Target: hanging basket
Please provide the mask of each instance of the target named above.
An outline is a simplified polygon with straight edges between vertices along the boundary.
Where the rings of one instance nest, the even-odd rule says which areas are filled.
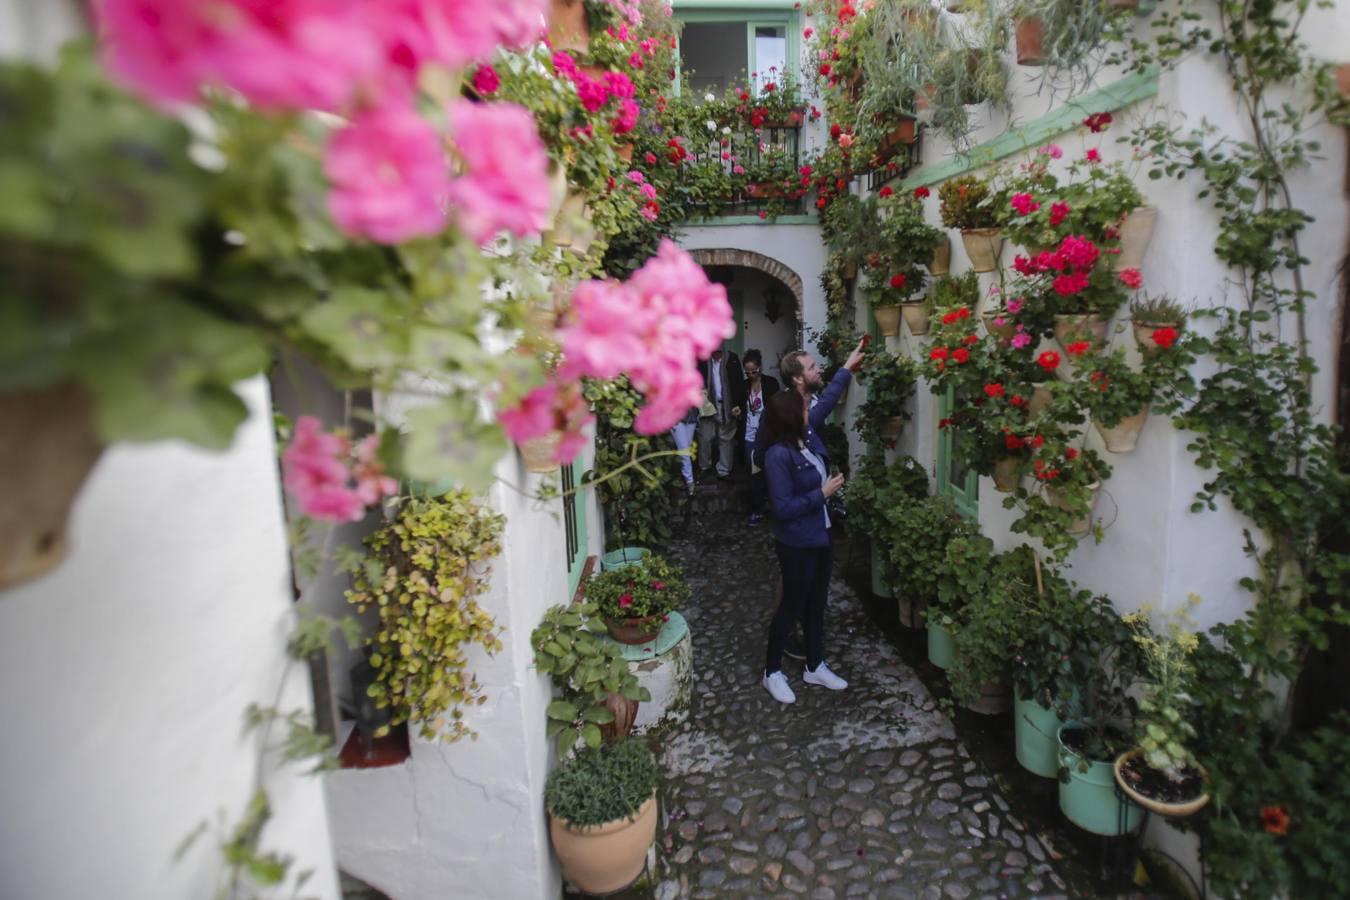
[[[549,40],[554,50],[582,53],[589,51],[590,35],[584,0],[551,0],[549,19]]]
[[[929,332],[931,315],[925,304],[921,302],[900,304],[900,308],[903,319],[913,336],[923,336]]]
[[[934,276],[948,275],[950,271],[951,253],[950,237],[944,234],[940,242],[934,250],[932,258],[928,264],[930,274]]]
[[[561,441],[562,433],[555,431],[546,436],[535,438],[522,442],[518,447],[528,472],[540,474],[547,474],[558,470],[560,465],[556,458]]]
[[[1122,419],[1117,425],[1109,428],[1094,420],[1094,425],[1103,438],[1106,449],[1110,452],[1120,454],[1134,452],[1138,438],[1146,422],[1149,411],[1147,404],[1139,413]]]
[[[1129,762],[1143,754],[1142,748],[1136,747],[1117,758],[1113,768],[1115,779],[1122,792],[1137,804],[1154,813],[1171,818],[1183,818],[1193,815],[1208,804],[1210,797],[1209,792],[1202,792],[1198,797],[1182,802],[1168,802],[1152,798],[1134,788],[1123,773]],[[1207,782],[1208,775],[1202,767],[1198,772],[1202,780]]]
[[[89,398],[73,384],[41,389],[0,393],[0,415],[9,438],[0,443],[0,469],[7,481],[0,516],[0,588],[6,588],[45,574],[61,562],[68,550],[66,528],[70,509],[103,448],[95,434]]]
[[[892,443],[898,439],[903,428],[904,420],[901,416],[896,416],[884,420],[880,425],[878,431],[881,438],[885,441]]]
[[[962,229],[960,233],[965,251],[972,264],[972,268],[978,273],[995,271],[998,267],[998,261],[1003,242],[1003,238],[997,226],[992,228]]]
[[[1023,66],[1042,66],[1045,61],[1043,46],[1045,31],[1045,23],[1040,17],[1030,16],[1017,21],[1015,31],[1017,64]]]
[[[873,312],[879,328],[885,337],[894,337],[899,335],[899,326],[901,315],[901,306],[897,305],[880,306],[874,307]]]
[[[1136,209],[1127,215],[1120,226],[1120,254],[1108,254],[1108,265],[1113,270],[1140,269],[1154,231],[1158,212],[1157,207],[1145,206]]]

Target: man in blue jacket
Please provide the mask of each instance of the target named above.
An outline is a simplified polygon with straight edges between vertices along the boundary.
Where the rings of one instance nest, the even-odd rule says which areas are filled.
[[[829,456],[824,443],[818,432],[834,409],[851,382],[853,374],[862,366],[863,350],[868,340],[865,336],[826,387],[818,362],[805,350],[791,351],[780,360],[779,368],[785,388],[794,389],[808,398],[811,404],[805,438],[805,443],[810,451],[829,465]],[[790,638],[784,651],[786,655],[799,659],[805,659],[805,643],[800,633],[794,633]],[[763,434],[762,429],[753,447],[752,457],[757,467],[764,468],[764,446],[759,436]],[[775,598],[781,595],[781,583],[775,593]]]

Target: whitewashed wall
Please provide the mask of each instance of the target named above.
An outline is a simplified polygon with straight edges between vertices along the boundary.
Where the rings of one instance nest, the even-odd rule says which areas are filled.
[[[271,705],[285,670],[292,593],[267,386],[260,377],[242,385],[252,415],[226,453],[209,453],[171,441],[149,446],[116,446],[105,452],[77,501],[70,529],[72,554],[53,574],[0,594],[0,705],[9,732],[0,746],[0,893],[8,900],[103,900],[114,897],[173,900],[214,896],[223,868],[218,844],[240,817],[254,789],[256,738],[243,735],[244,710],[251,704]],[[261,848],[296,856],[295,868],[316,870],[304,893],[323,898],[338,897],[320,780],[289,769],[266,779],[277,818],[265,829]],[[292,666],[281,697],[282,709],[310,709],[309,677],[303,666]],[[213,825],[177,863],[174,850],[204,820]]]
[[[551,698],[549,680],[534,670],[528,636],[549,606],[569,601],[561,501],[542,504],[529,498],[547,476],[527,474],[514,452],[496,466],[497,483],[488,496],[491,506],[507,517],[502,556],[494,562],[490,588],[478,601],[502,629],[503,649],[492,657],[473,647],[468,662],[483,688],[487,703],[466,711],[466,723],[479,737],[445,745],[414,737],[411,759],[389,768],[331,772],[324,776],[337,858],[343,869],[398,900],[442,900],[447,897],[504,900],[559,896],[560,874],[549,843],[543,799],[544,782],[553,762],[545,737],[545,709]],[[587,505],[590,554],[601,554],[602,528],[592,489],[578,497]]]

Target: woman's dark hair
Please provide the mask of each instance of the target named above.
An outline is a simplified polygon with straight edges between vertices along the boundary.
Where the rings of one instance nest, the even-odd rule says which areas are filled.
[[[764,421],[761,426],[765,430],[764,447],[767,448],[781,442],[787,442],[794,447],[805,438],[805,425],[804,416],[806,399],[797,390],[789,389],[774,394],[768,401],[765,408]]]
[[[762,367],[762,357],[761,352],[757,349],[751,348],[744,353],[743,364],[752,362]]]

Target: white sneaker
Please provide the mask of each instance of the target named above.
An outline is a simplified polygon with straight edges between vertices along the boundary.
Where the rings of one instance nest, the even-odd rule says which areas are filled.
[[[773,698],[781,703],[790,704],[795,702],[795,695],[790,686],[787,678],[782,671],[778,671],[764,677],[762,681],[763,685]]]
[[[808,668],[804,672],[803,679],[806,683],[825,687],[830,690],[845,690],[849,683],[832,672],[823,661],[814,671]]]

